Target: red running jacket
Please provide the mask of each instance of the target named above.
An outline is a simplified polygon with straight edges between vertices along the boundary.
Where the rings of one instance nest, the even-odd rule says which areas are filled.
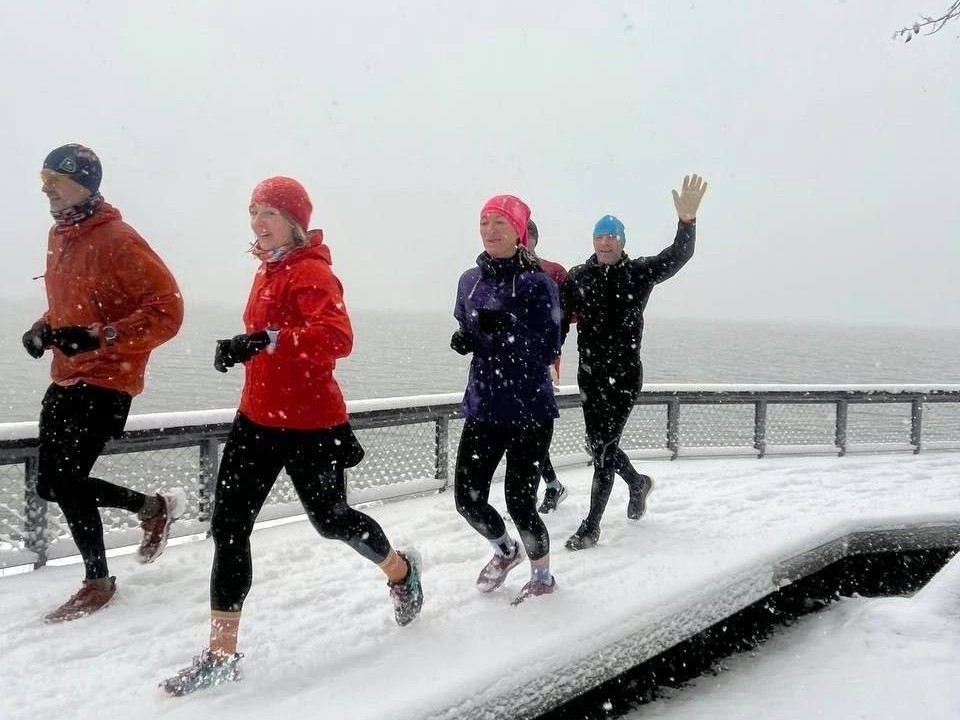
[[[323,242],[322,230],[310,231],[308,245],[293,251],[275,263],[262,263],[256,274],[244,314],[245,330],[250,333],[271,329],[279,330],[275,344],[245,363],[245,379],[239,410],[253,422],[266,426],[306,430],[329,428],[345,423],[348,419],[342,393],[333,376],[336,360],[350,355],[353,343],[352,327],[342,297],[342,285],[332,271],[330,250]]]
[[[145,370],[151,351],[176,335],[183,320],[183,302],[177,284],[167,267],[141,236],[123,220],[119,211],[105,201],[95,214],[77,224],[65,227],[54,226],[49,233],[45,282],[48,305],[44,318],[53,328],[79,325],[101,327],[107,324],[116,328],[117,338],[115,344],[70,357],[54,348],[51,369],[52,380],[59,385],[70,385],[79,381],[136,395],[143,391]]]

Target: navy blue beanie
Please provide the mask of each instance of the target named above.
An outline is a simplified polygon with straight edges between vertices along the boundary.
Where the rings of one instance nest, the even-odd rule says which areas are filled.
[[[625,243],[625,227],[619,219],[612,215],[604,215],[596,224],[593,232],[593,236],[610,235],[616,236],[623,246]]]
[[[42,168],[68,176],[72,180],[85,187],[93,194],[98,193],[102,175],[102,170],[100,160],[92,150],[82,145],[76,144],[68,144],[51,151],[45,159]]]

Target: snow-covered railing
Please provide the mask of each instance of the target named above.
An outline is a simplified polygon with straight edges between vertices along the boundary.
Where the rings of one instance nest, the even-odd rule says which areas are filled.
[[[682,385],[652,384],[645,387],[623,436],[623,448],[634,458],[674,458],[691,456],[748,455],[756,457],[787,453],[911,452],[939,448],[960,449],[960,385]],[[460,393],[355,401],[347,403],[352,422],[368,454],[362,464],[348,473],[348,490],[351,503],[384,500],[447,488],[461,428]],[[236,411],[228,409],[130,416],[121,439],[110,443],[93,473],[146,491],[183,487],[191,498],[186,515],[175,527],[179,536],[206,531],[221,447]],[[37,467],[37,424],[28,422],[0,424],[0,568],[24,564],[43,565],[47,559],[76,554],[57,508],[51,508],[35,494]],[[566,385],[557,391],[561,412],[551,449],[555,466],[588,463],[578,388]],[[108,548],[134,544],[139,533],[134,517],[104,508]],[[302,513],[290,484],[278,481],[261,514],[263,521]]]

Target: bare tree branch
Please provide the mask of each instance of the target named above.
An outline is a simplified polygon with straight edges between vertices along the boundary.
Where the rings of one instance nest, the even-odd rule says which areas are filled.
[[[925,35],[931,35],[940,31],[950,21],[960,17],[960,0],[955,0],[942,15],[936,18],[922,15],[920,20],[914,23],[913,27],[905,27],[894,33],[893,38],[903,37],[905,42],[909,42],[914,36],[919,35],[923,30]]]

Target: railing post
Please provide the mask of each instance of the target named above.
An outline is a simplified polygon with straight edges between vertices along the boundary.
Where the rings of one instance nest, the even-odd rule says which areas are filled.
[[[435,479],[442,479],[444,481],[440,491],[442,492],[448,489],[449,483],[449,418],[445,415],[440,415],[436,418],[435,431]]]
[[[199,454],[198,500],[199,498],[198,519],[203,522],[210,521],[212,513],[212,504],[214,496],[219,462],[219,441],[214,438],[200,440]]]
[[[673,398],[668,401],[667,416],[667,436],[666,434],[667,449],[672,452],[671,460],[678,458],[679,442],[679,425],[680,403],[679,398]]]
[[[848,404],[847,400],[837,400],[836,405],[835,445],[838,447],[838,455],[842,457],[846,454],[847,444],[847,430]]]
[[[49,540],[46,530],[47,524],[47,502],[37,495],[38,467],[38,456],[30,455],[25,459],[24,522],[24,543],[26,548],[37,556],[34,565],[35,570],[46,565]]]
[[[914,447],[914,454],[920,453],[922,438],[922,421],[923,403],[922,399],[918,398],[912,401],[910,442]]]
[[[763,458],[765,454],[766,446],[767,412],[767,400],[758,400],[755,404],[754,446],[758,453],[758,458]]]

